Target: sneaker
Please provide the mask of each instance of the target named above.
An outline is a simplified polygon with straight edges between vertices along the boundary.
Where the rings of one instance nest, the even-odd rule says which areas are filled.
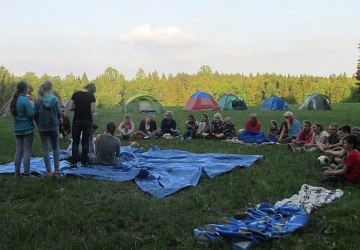
[[[54,175],[50,172],[49,173],[48,171],[46,176],[48,177],[52,177]]]
[[[188,137],[187,141],[188,140],[192,140],[192,137]]]
[[[150,136],[146,136],[142,139],[146,139],[145,140],[150,138],[148,137]]]
[[[60,174],[59,170],[55,170],[53,173],[54,178],[55,177],[60,176]]]

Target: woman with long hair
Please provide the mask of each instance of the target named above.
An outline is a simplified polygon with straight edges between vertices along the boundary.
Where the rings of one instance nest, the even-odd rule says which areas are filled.
[[[32,148],[34,127],[33,121],[34,113],[34,109],[32,103],[26,95],[28,91],[29,87],[28,83],[24,81],[20,81],[17,85],[11,101],[10,107],[10,111],[14,118],[13,130],[16,137],[16,151],[14,159],[15,169],[15,177],[21,177],[21,173],[20,169],[21,165],[21,161],[23,162],[24,174],[24,178],[31,178],[35,177],[30,174],[30,161]]]
[[[35,101],[35,114],[34,118],[37,124],[40,136],[45,167],[47,172],[47,176],[59,176],[59,130],[60,108],[60,101],[56,96],[52,94],[53,84],[49,81],[45,81],[39,88],[38,97]],[[53,151],[54,169],[54,173],[51,172],[50,153],[50,143]]]

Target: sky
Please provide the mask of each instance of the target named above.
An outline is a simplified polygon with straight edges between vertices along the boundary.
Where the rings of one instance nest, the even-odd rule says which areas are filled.
[[[19,76],[31,71],[40,76],[44,74],[63,77],[71,73],[81,76],[85,71],[90,80],[102,74],[108,66],[115,68],[128,79],[132,79],[141,67],[146,73],[156,71],[160,74],[175,74],[179,72],[197,73],[202,65],[210,66],[211,70],[223,73],[241,73],[245,74],[270,73],[298,75],[303,74],[319,76],[326,76],[345,73],[349,76],[354,75],[360,54],[358,47],[360,40],[359,16],[360,0],[60,0],[0,0],[0,65],[5,67],[12,73]]]

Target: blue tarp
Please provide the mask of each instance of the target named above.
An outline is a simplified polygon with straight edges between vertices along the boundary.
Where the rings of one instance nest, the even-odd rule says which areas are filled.
[[[60,161],[60,169],[63,176],[76,176],[103,180],[122,181],[135,180],[136,184],[144,191],[156,197],[161,198],[168,196],[181,189],[190,186],[196,186],[201,177],[210,178],[232,170],[237,167],[242,168],[249,167],[256,161],[263,157],[260,155],[244,155],[213,153],[199,154],[178,150],[160,150],[157,146],[153,146],[149,151],[145,152],[143,150],[129,147],[122,147],[120,161],[118,166],[108,167],[98,165],[82,167],[75,169],[70,169],[67,161]],[[46,175],[43,159],[42,157],[36,157],[31,159],[31,169],[32,173],[44,176]],[[10,163],[5,165],[0,165],[0,174],[5,174],[14,173],[14,163]]]
[[[246,250],[251,248],[269,239],[274,239],[286,236],[298,229],[302,227],[308,222],[309,216],[302,207],[285,204],[281,206],[277,206],[265,203],[261,203],[255,208],[249,208],[246,212],[230,217],[223,218],[222,221],[217,224],[208,224],[202,227],[194,229],[194,236],[197,240],[201,241],[217,243],[222,242],[231,243],[233,249]]]

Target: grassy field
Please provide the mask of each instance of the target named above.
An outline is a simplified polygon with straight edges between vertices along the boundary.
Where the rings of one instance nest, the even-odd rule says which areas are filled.
[[[216,223],[224,216],[234,214],[262,202],[274,203],[279,200],[290,197],[298,192],[302,184],[306,183],[315,186],[323,186],[320,181],[322,176],[321,169],[315,162],[320,153],[292,153],[284,146],[247,145],[231,144],[226,142],[197,140],[187,141],[157,139],[138,142],[145,150],[155,143],[163,149],[181,149],[196,152],[216,152],[242,154],[263,154],[265,159],[248,169],[237,169],[229,173],[210,179],[202,179],[197,187],[186,188],[164,199],[157,199],[143,192],[132,182],[121,183],[78,178],[38,179],[29,181],[16,179],[11,176],[0,176],[0,219],[1,223],[0,232],[0,249],[228,249],[227,245],[207,246],[201,245],[192,238],[194,228],[209,223]],[[360,190],[358,185],[340,184],[336,186],[346,192],[342,198],[311,214],[307,225],[289,237],[264,243],[258,249],[360,249],[360,209]],[[300,121],[305,119],[322,122],[326,128],[332,121],[341,125],[360,126],[360,104],[336,104],[331,111],[298,111],[296,106],[289,107]],[[248,115],[255,111],[263,124],[263,131],[268,132],[268,123],[271,119],[282,120],[282,112],[259,111],[259,107],[249,107],[248,111],[222,111],[223,117],[232,116],[237,129],[243,128]],[[0,118],[0,165],[13,160],[15,149],[11,118]],[[98,110],[95,121],[99,126],[99,132],[103,132],[107,121],[113,120],[119,123],[124,115],[116,109]],[[184,121],[191,112],[181,111],[179,107],[168,107],[175,115],[180,131],[184,132]],[[37,134],[34,141],[33,156],[40,156],[40,140]],[[133,114],[134,122],[138,125],[142,115]],[[155,118],[159,124],[163,114],[158,114]],[[203,112],[192,112],[199,119]],[[205,112],[211,117],[215,112]],[[67,144],[60,145],[65,149]]]

